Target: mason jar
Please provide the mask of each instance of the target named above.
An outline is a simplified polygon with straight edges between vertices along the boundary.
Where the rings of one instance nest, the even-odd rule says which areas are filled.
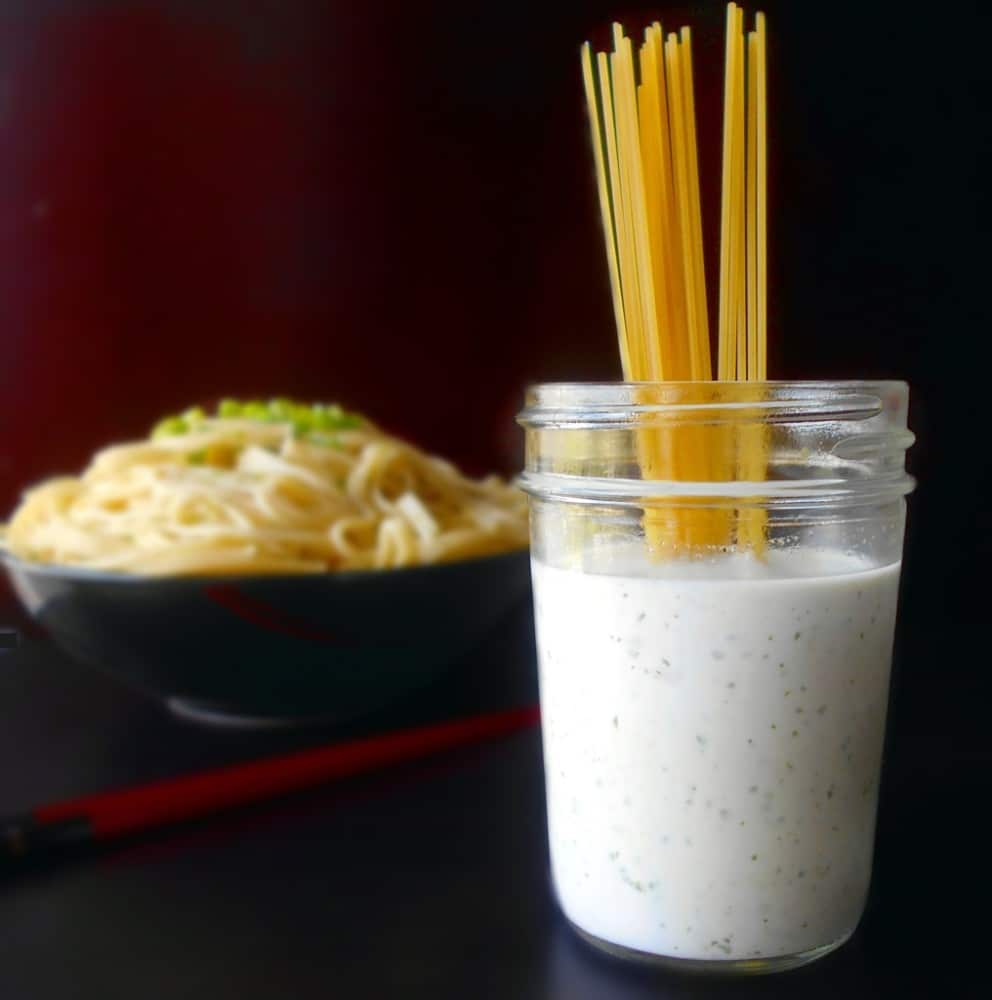
[[[908,387],[902,382],[547,384],[530,389],[520,421],[526,431],[526,467],[521,484],[530,496],[532,563],[552,880],[561,910],[583,938],[615,954],[705,971],[769,972],[791,968],[825,955],[849,938],[860,921],[869,887],[907,497],[914,484],[905,471]]]

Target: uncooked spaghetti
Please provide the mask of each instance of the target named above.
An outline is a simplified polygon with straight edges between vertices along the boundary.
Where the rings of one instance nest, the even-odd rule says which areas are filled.
[[[657,21],[646,28],[636,59],[633,44],[619,23],[613,26],[613,52],[594,54],[587,42],[582,51],[582,67],[623,378],[633,382],[674,381],[707,382],[713,380],[703,243],[691,37],[688,27],[666,35]],[[767,377],[767,217],[766,35],[764,15],[756,14],[754,29],[745,36],[743,11],[732,2],[727,13],[716,376],[721,381],[764,381]],[[742,429],[739,440],[728,445],[715,430],[700,436],[701,427],[680,426],[644,429],[637,435],[641,474],[645,479],[695,481],[730,478],[735,464],[749,481],[764,478],[765,442],[761,426]],[[659,553],[727,545],[732,527],[721,511],[687,510],[661,516],[654,510],[645,512],[645,531],[653,550]],[[763,545],[763,515],[741,510],[736,529],[738,542],[757,549]]]

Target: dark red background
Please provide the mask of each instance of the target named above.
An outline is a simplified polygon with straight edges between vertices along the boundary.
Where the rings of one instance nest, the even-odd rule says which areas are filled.
[[[285,393],[349,404],[475,472],[517,467],[521,440],[512,420],[528,380],[617,376],[617,366],[578,70],[577,46],[588,36],[603,42],[612,15],[640,27],[645,11],[694,26],[710,276],[714,267],[724,4],[525,4],[482,5],[154,0],[52,2],[0,6],[0,511],[10,510],[21,486],[53,471],[78,469],[101,443],[143,433],[158,414],[221,395]],[[987,73],[979,6],[958,5],[935,47],[931,24],[882,5],[770,3],[772,116],[772,368],[776,377],[897,376],[911,381],[919,443],[912,461],[922,485],[913,505],[908,557],[911,606],[966,618],[985,615],[983,565],[992,553],[985,528],[990,480],[982,375],[989,310],[980,238],[986,223]]]

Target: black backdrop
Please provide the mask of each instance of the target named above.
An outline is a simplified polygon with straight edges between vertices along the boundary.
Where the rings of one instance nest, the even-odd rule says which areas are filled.
[[[532,379],[615,377],[614,344],[578,75],[577,46],[587,36],[604,42],[609,18],[619,15],[634,29],[654,14],[695,28],[706,220],[713,255],[724,4],[662,4],[408,4],[207,0],[37,0],[0,5],[0,506],[8,509],[22,484],[56,469],[77,467],[99,442],[142,431],[161,410],[232,392],[283,392],[342,398],[475,470],[516,466],[520,440],[511,420],[524,385]],[[910,460],[921,485],[912,502],[903,619],[926,631],[986,620],[990,462],[986,409],[990,300],[988,270],[989,16],[978,3],[931,5],[927,14],[897,4],[769,2],[772,145],[772,370],[777,377],[896,376],[912,385],[912,425],[920,438]]]

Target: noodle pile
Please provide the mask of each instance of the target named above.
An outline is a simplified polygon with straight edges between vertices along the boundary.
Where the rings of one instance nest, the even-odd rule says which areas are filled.
[[[211,418],[198,409],[166,420],[144,441],[111,446],[97,453],[81,477],[57,477],[29,490],[0,538],[0,544],[20,559],[147,575],[314,572],[399,567],[449,561],[523,548],[527,543],[526,504],[522,493],[493,475],[482,480],[468,479],[448,462],[430,455],[335,407],[305,407],[280,399],[267,404],[226,401]]]

